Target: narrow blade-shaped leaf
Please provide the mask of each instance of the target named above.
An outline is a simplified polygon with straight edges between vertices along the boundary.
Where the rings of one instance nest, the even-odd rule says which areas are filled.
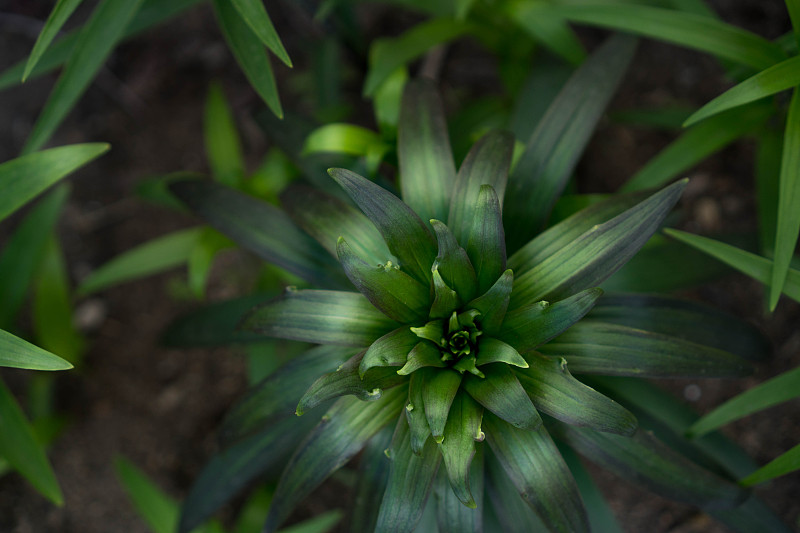
[[[319,286],[346,287],[348,283],[334,259],[328,256],[316,242],[303,232],[281,211],[270,205],[234,190],[206,180],[183,180],[170,184],[170,190],[194,212],[213,227],[264,259],[298,276]]]
[[[408,401],[405,408],[405,414],[408,422],[410,434],[410,443],[413,453],[420,455],[431,434],[424,408],[424,403],[423,390],[425,389],[427,381],[432,378],[435,371],[423,368],[411,374],[409,385],[409,390]]]
[[[90,143],[65,146],[49,149],[38,153],[26,155],[4,163],[0,164],[0,220],[2,220],[56,182],[105,152],[109,149],[109,145],[100,143]]]
[[[521,353],[525,353],[552,339],[580,320],[585,314],[589,312],[602,293],[602,289],[595,288],[585,290],[553,304],[543,301],[535,303],[508,313],[503,323],[500,338],[507,342]]]
[[[539,232],[544,226],[556,200],[561,193],[606,106],[622,77],[635,50],[635,40],[625,36],[614,36],[589,58],[573,75],[553,102],[526,145],[526,150],[513,172],[508,185],[504,210],[504,220],[507,227],[514,230],[508,234],[508,248],[513,253]]]
[[[549,343],[538,347],[544,355],[564,357],[568,361],[570,369],[576,373],[648,377],[718,377],[746,375],[752,371],[751,363],[733,354],[710,347],[683,340],[679,338],[592,320],[583,320]]]
[[[261,0],[230,0],[242,18],[262,43],[268,48],[284,63],[289,67],[292,67],[292,63],[275,29]]]
[[[403,366],[406,362],[409,353],[420,340],[406,325],[384,335],[371,344],[364,356],[359,367],[361,377],[371,368],[377,367],[398,366]]]
[[[236,246],[233,241],[213,228],[205,227],[189,253],[187,261],[187,279],[189,287],[196,298],[200,300],[204,299],[206,286],[215,258],[222,251]]]
[[[769,304],[770,310],[774,310],[786,281],[791,261],[800,232],[800,211],[798,207],[800,203],[800,88],[795,88],[789,108],[786,129],[784,135],[783,154],[781,166],[777,220],[774,252],[775,254],[770,285]]]
[[[478,444],[475,448],[467,474],[468,478],[468,486],[475,502],[474,508],[464,505],[453,490],[452,485],[441,470],[434,485],[437,506],[437,523],[440,533],[483,533],[485,526],[487,531],[493,531],[484,525],[484,484],[485,480],[484,465],[484,445]]]
[[[189,258],[202,233],[202,228],[196,227],[175,232],[159,237],[129,250],[119,255],[100,267],[83,280],[77,290],[78,294],[85,295],[125,282],[144,277],[185,264]]]
[[[455,237],[448,227],[440,221],[434,219],[430,221],[436,234],[438,245],[438,254],[435,262],[435,266],[445,282],[454,289],[462,301],[469,301],[474,297],[477,289],[477,281],[474,269],[465,250],[460,246]]]
[[[422,284],[404,272],[390,261],[385,264],[372,266],[367,264],[354,254],[344,238],[340,237],[337,246],[338,257],[347,276],[356,288],[378,309],[391,318],[401,323],[417,323],[425,320],[431,303],[429,287]]]
[[[0,454],[11,466],[22,474],[38,491],[55,504],[59,505],[63,504],[63,496],[55,476],[49,464],[44,451],[37,442],[28,423],[21,409],[4,383],[0,380]],[[10,335],[0,331],[0,335]]]
[[[681,180],[651,196],[647,199],[605,223],[593,227],[527,271],[517,275],[510,305],[511,309],[544,299],[559,300],[580,291],[600,284],[629,260],[647,241],[656,230],[677,201],[686,185],[687,180]]]
[[[23,148],[23,153],[27,154],[37,151],[45,144],[80,97],[123,35],[123,31],[142,3],[142,0],[105,0],[96,7],[91,17],[81,30],[74,48],[61,74],[35,124]]]
[[[67,361],[5,331],[0,329],[0,366],[26,369],[51,371],[71,369],[74,366]]]
[[[481,423],[484,409],[463,390],[458,392],[452,403],[443,434],[443,439],[439,444],[452,490],[462,504],[471,509],[477,508],[481,493],[476,497],[471,488],[471,465],[476,453],[475,441],[483,440],[484,435],[481,429]]]
[[[499,199],[496,192],[491,185],[481,185],[473,214],[472,225],[466,247],[467,253],[476,273],[478,284],[478,294],[483,294],[491,288],[506,269],[506,242]]]
[[[383,237],[389,249],[400,262],[400,266],[419,281],[425,284],[429,283],[431,278],[431,267],[436,256],[437,248],[434,238],[427,226],[411,208],[398,198],[378,185],[348,170],[335,168],[329,170],[330,175],[345,190],[364,213],[375,225]]]
[[[481,313],[479,320],[482,331],[488,335],[493,335],[499,331],[504,319],[509,303],[513,285],[513,272],[509,269],[504,272],[491,288],[482,295],[468,303],[466,309],[475,309]]]
[[[527,368],[528,364],[518,351],[508,344],[497,339],[489,337],[481,339],[476,363],[476,367],[491,363],[501,362],[522,368]]]
[[[61,28],[75,10],[80,4],[82,0],[58,0],[47,19],[36,41],[26,64],[22,77],[24,83],[35,66],[52,41],[58,34]]]
[[[366,298],[359,293],[339,291],[309,290],[300,290],[288,288],[282,297],[257,307],[246,316],[240,328],[268,336],[321,344],[333,344],[365,347],[389,331],[397,328],[398,324],[388,318],[372,306]]]
[[[755,34],[704,15],[695,14],[648,6],[627,4],[625,5],[590,5],[560,6],[556,11],[569,20],[627,32],[668,42],[712,54],[759,70],[767,68],[786,58],[780,47]]]
[[[398,130],[398,159],[403,200],[424,220],[435,219],[445,221],[449,213],[451,196],[456,179],[456,171],[449,139],[446,121],[441,101],[434,87],[429,81],[410,81],[405,88],[401,107]]]
[[[204,131],[205,149],[212,175],[219,182],[232,187],[237,187],[242,181],[245,175],[245,166],[242,146],[233,116],[226,100],[221,86],[217,83],[213,83],[210,87],[206,98],[204,124]]]
[[[487,409],[515,427],[530,430],[540,428],[542,420],[528,396],[514,374],[505,363],[485,365],[482,369],[486,377],[480,378],[470,374],[464,374],[463,387],[470,396]]]
[[[441,359],[441,354],[438,348],[431,343],[426,341],[421,341],[409,352],[406,364],[396,372],[401,375],[408,375],[413,373],[419,369],[428,367],[443,368],[447,366]]]
[[[429,312],[430,318],[440,319],[449,317],[460,305],[461,303],[458,293],[449,287],[442,277],[437,268],[434,268],[432,272],[434,295],[434,300]]]
[[[538,410],[566,423],[572,425],[590,427],[599,431],[605,431],[623,435],[631,435],[637,428],[637,418],[618,403],[577,380],[570,374],[566,360],[549,359],[535,353],[526,354],[526,361],[531,365],[529,369],[515,371],[516,376]]]
[[[303,153],[307,154],[321,152],[343,153],[358,156],[367,156],[371,151],[381,149],[385,152],[389,148],[384,143],[380,135],[374,131],[357,125],[342,123],[334,123],[321,126],[310,133],[304,142]]]
[[[561,446],[559,450],[565,462],[569,468],[575,480],[584,503],[592,531],[607,533],[622,533],[622,530],[600,489],[595,483],[575,453],[567,447]]]
[[[363,448],[369,439],[385,426],[398,418],[407,394],[405,386],[389,390],[379,401],[365,403],[355,398],[342,398],[336,402],[316,428],[305,438],[289,461],[279,482],[264,528],[264,532],[274,532],[287,517],[293,508],[331,474],[342,466]],[[407,428],[406,421],[400,418],[401,425]],[[393,486],[390,472],[389,487]]]
[[[468,241],[482,184],[491,185],[496,192],[502,208],[514,144],[514,137],[507,132],[493,131],[483,136],[470,150],[458,171],[453,188],[447,224],[460,244],[464,244]]]
[[[484,446],[486,480],[485,481],[485,489],[488,500],[484,516],[488,532],[495,531],[503,531],[509,533],[529,533],[533,531],[546,531],[546,527],[539,518],[536,512],[528,505],[507,475],[502,465],[490,447]]]
[[[762,483],[780,476],[782,476],[800,469],[800,443],[794,447],[781,455],[764,466],[741,480],[740,482],[743,486],[748,487]]]
[[[425,413],[433,438],[437,443],[441,443],[444,435],[445,427],[450,409],[462,381],[462,375],[452,370],[442,370],[432,374],[425,381],[422,390],[422,395]]]
[[[391,463],[386,456],[386,451],[391,445],[394,427],[387,426],[368,442],[364,449],[359,460],[358,476],[355,488],[355,495],[352,499],[352,511],[349,518],[349,530],[353,533],[374,533],[381,502],[387,485]]]
[[[574,65],[579,65],[584,61],[586,54],[581,42],[563,18],[553,11],[551,5],[541,3],[525,2],[514,2],[509,5],[508,12],[512,20],[522,27],[525,31],[544,46]]]
[[[174,533],[179,517],[179,508],[177,504],[169,495],[164,492],[137,467],[130,461],[123,457],[115,457],[114,464],[116,473],[134,507],[154,533]]]
[[[397,423],[389,453],[391,464],[386,491],[381,505],[375,530],[388,533],[410,533],[414,531],[421,517],[441,460],[441,456],[432,440],[428,440],[419,454],[414,454],[411,448],[409,426],[401,416]]]
[[[269,58],[260,39],[238,13],[231,0],[214,0],[213,5],[223,34],[238,63],[253,87],[270,109],[277,117],[282,118],[283,113],[275,80]]]
[[[568,532],[589,531],[588,519],[580,495],[570,472],[547,431],[543,427],[536,430],[520,430],[490,414],[485,414],[484,421],[487,441],[511,481],[523,498],[551,531]]]

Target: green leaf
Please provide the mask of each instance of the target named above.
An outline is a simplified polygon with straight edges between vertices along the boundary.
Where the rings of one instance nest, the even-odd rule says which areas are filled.
[[[744,359],[727,352],[674,337],[623,326],[584,319],[551,342],[538,348],[544,355],[564,357],[574,373],[610,375],[627,375],[643,377],[721,377],[746,375],[752,371],[752,365]]]
[[[597,286],[627,262],[647,241],[656,230],[677,201],[688,180],[681,180],[651,196],[646,200],[604,223],[594,226],[527,271],[521,273],[517,271],[510,307],[512,309],[543,299],[558,300],[590,287]]]
[[[500,335],[502,339],[510,344],[519,352],[526,353],[552,339],[580,320],[585,314],[589,312],[602,293],[601,289],[595,288],[582,291],[570,297],[552,304],[546,301],[540,301],[507,313],[503,325]]]
[[[631,33],[664,41],[708,53],[760,70],[767,68],[785,59],[785,55],[780,47],[755,34],[704,15],[695,14],[648,6],[626,4],[624,5],[588,5],[560,6],[555,11],[569,20]]]
[[[320,344],[333,344],[349,346],[367,346],[390,330],[396,329],[398,325],[372,306],[366,298],[359,293],[339,291],[311,290],[300,290],[289,287],[282,297],[257,307],[244,318],[241,328],[259,333],[263,335]]]
[[[373,107],[376,121],[384,138],[396,138],[397,128],[399,121],[400,108],[404,89],[409,77],[407,67],[401,66],[389,75],[379,86],[376,90],[373,97]]]
[[[505,271],[490,289],[481,296],[468,303],[465,307],[467,309],[474,309],[480,312],[479,321],[483,332],[488,335],[493,335],[499,331],[504,319],[509,302],[513,284],[513,273],[510,269]]]
[[[324,152],[340,153],[358,156],[369,156],[376,152],[382,157],[389,149],[378,133],[363,127],[344,123],[333,123],[324,125],[312,131],[306,139],[303,148],[305,154]]]
[[[3,248],[0,257],[0,327],[12,329],[18,312],[25,301],[29,286],[45,253],[46,247],[58,217],[69,193],[69,186],[61,185],[48,194],[35,206],[30,211],[20,223]]]
[[[123,485],[129,498],[140,515],[154,533],[173,533],[177,525],[179,516],[179,509],[176,503],[131,462],[125,458],[119,456],[114,459],[114,466],[118,478]]]
[[[437,268],[434,268],[432,272],[434,293],[434,300],[429,312],[430,318],[439,319],[449,317],[460,305],[461,301],[456,292],[450,288],[442,278]]]
[[[295,412],[299,416],[328,400],[347,395],[353,395],[363,401],[375,401],[381,398],[385,389],[389,389],[407,381],[407,378],[398,375],[393,368],[376,368],[366,373],[363,378],[358,374],[364,351],[352,357],[333,372],[322,376],[313,383],[300,400]]]
[[[410,436],[410,445],[412,450],[416,455],[420,455],[426,443],[431,435],[431,431],[425,413],[424,406],[423,391],[427,385],[426,382],[435,375],[435,370],[423,368],[411,374],[409,385],[409,390],[408,401],[405,407],[405,415],[409,426]]]
[[[374,533],[381,502],[387,485],[391,463],[384,454],[391,444],[394,427],[387,426],[367,443],[359,460],[358,475],[354,492],[352,511],[349,517],[348,529],[353,533]]]
[[[206,98],[204,124],[204,138],[207,157],[212,174],[220,183],[233,187],[240,185],[245,175],[245,165],[241,143],[233,116],[226,100],[221,86],[217,83],[213,83],[210,87]]]
[[[744,108],[731,110],[692,127],[652,159],[624,184],[621,191],[629,191],[660,186],[669,181],[741,137],[753,133],[773,112],[771,106],[759,104]]]
[[[764,70],[740,83],[714,99],[695,112],[684,122],[684,126],[688,126],[729,109],[740,106],[794,87],[800,84],[800,57],[793,57]]]
[[[467,33],[469,26],[462,22],[446,18],[435,18],[417,25],[398,37],[378,39],[371,45],[369,56],[369,70],[364,85],[363,96],[373,96],[377,89],[400,67],[405,65],[423,54],[435,46],[455,39]]]
[[[489,414],[485,414],[484,423],[488,443],[510,480],[525,501],[539,516],[550,531],[572,532],[589,531],[588,518],[573,478],[551,438],[543,427],[536,430],[520,430]]]
[[[495,284],[506,269],[506,248],[501,209],[497,194],[491,185],[481,185],[480,190],[473,214],[472,225],[466,247],[466,251],[475,270],[478,283],[478,294],[483,294]]]
[[[218,253],[229,248],[235,247],[235,243],[228,238],[212,228],[206,227],[202,230],[190,252],[187,259],[188,281],[189,287],[196,298],[201,299],[204,297],[206,283],[214,260]]]
[[[514,374],[507,365],[501,364],[486,365],[482,369],[486,378],[480,378],[470,374],[465,374],[463,382],[463,388],[470,396],[487,409],[515,427],[530,430],[538,428],[543,424],[541,418],[521,385]]]
[[[170,190],[194,212],[213,227],[244,247],[266,260],[305,280],[321,286],[344,287],[347,283],[336,262],[312,239],[298,228],[283,212],[272,206],[239,192],[206,180],[184,180],[170,184]]]
[[[331,531],[335,525],[339,523],[344,516],[344,512],[337,510],[327,512],[286,528],[281,529],[279,533],[325,533]]]
[[[664,230],[665,234],[700,250],[710,255],[766,285],[770,283],[770,276],[772,269],[772,261],[733,246],[715,240],[668,228]],[[800,270],[789,268],[783,292],[789,297],[800,303]]]
[[[459,243],[467,243],[476,213],[482,185],[491,185],[496,192],[502,207],[515,139],[507,132],[492,131],[483,136],[470,150],[458,171],[453,187],[447,224]]]
[[[26,64],[22,77],[22,82],[25,82],[33,69],[52,41],[58,34],[61,28],[75,10],[80,4],[82,0],[58,0],[43,27],[36,41]]]
[[[72,145],[49,149],[41,152],[23,156],[4,163],[0,164],[0,220],[4,219],[57,181],[94,159],[108,150],[110,145],[99,143]]]
[[[649,432],[640,430],[631,436],[622,436],[558,423],[553,429],[575,450],[596,464],[626,478],[631,479],[662,496],[706,509],[728,509],[736,506],[746,498],[747,493],[732,483],[690,461],[659,440]]]
[[[632,435],[637,427],[636,417],[626,409],[613,400],[577,380],[570,374],[566,360],[557,360],[544,357],[536,353],[529,353],[525,358],[530,365],[529,369],[515,371],[516,376],[538,410],[570,425],[590,427],[594,429],[624,435]]]
[[[43,370],[50,371],[71,369],[73,365],[61,358],[23,340],[3,330],[0,330],[0,366],[36,370]]]
[[[88,86],[123,35],[123,31],[142,3],[142,0],[104,0],[94,10],[91,17],[81,30],[74,48],[65,66],[33,128],[22,150],[23,154],[29,154],[38,150],[45,144]]]
[[[784,123],[772,127],[768,126],[764,127],[756,138],[755,164],[754,164],[756,191],[756,209],[758,217],[758,240],[760,254],[767,256],[773,256],[773,249],[777,226],[777,211],[779,200],[779,195]]]
[[[286,519],[293,508],[331,474],[342,466],[365,446],[366,442],[382,428],[398,417],[407,394],[406,387],[397,387],[389,391],[378,401],[365,403],[355,398],[342,398],[336,402],[316,428],[299,445],[289,461],[279,482],[263,531],[268,533],[275,531],[278,525]],[[400,418],[401,426],[407,427],[406,421]],[[392,486],[392,473],[388,486]]]
[[[401,323],[417,323],[425,320],[431,303],[428,286],[423,285],[404,272],[390,261],[382,265],[369,265],[354,254],[344,238],[340,237],[337,246],[338,257],[347,276],[353,284],[373,305],[387,316]]]
[[[481,428],[483,408],[468,394],[462,390],[455,397],[450,407],[446,425],[442,434],[443,438],[438,442],[442,455],[452,490],[461,503],[471,509],[476,509],[478,505],[476,500],[480,500],[482,495],[476,491],[471,491],[471,471],[470,467],[476,454],[475,441],[481,441],[485,438]]]
[[[83,280],[77,290],[79,295],[87,295],[121,283],[155,274],[181,265],[187,262],[202,233],[202,228],[197,227],[174,232],[154,239],[125,252],[100,267]]]
[[[739,484],[748,487],[762,483],[780,476],[782,476],[800,469],[800,443],[794,447],[781,455],[764,466],[741,480]]]
[[[432,436],[437,443],[441,443],[444,436],[444,432],[451,406],[462,381],[462,374],[452,370],[442,370],[432,374],[425,382],[422,391],[424,410]]]
[[[592,531],[607,533],[622,533],[622,529],[618,523],[608,503],[588,472],[584,467],[576,454],[570,448],[560,446],[559,450],[565,462],[569,468],[576,482],[587,512],[590,526]]]
[[[275,80],[269,58],[259,37],[237,11],[233,0],[213,0],[215,12],[224,36],[231,50],[250,83],[272,112],[279,118],[283,118],[283,113]],[[237,3],[245,0],[236,0]]]
[[[434,263],[434,267],[448,286],[452,286],[462,301],[469,301],[474,297],[477,289],[477,282],[475,272],[465,250],[460,246],[455,237],[448,227],[438,220],[432,219],[431,223],[436,234],[438,245],[438,254]]]
[[[431,343],[426,341],[422,341],[417,344],[414,347],[408,354],[407,362],[397,373],[401,375],[409,375],[422,368],[429,367],[443,368],[447,366],[441,359],[441,354],[438,348]]]
[[[359,367],[359,372],[362,378],[369,368],[391,366],[403,366],[406,362],[408,354],[420,340],[407,326],[403,326],[381,337],[371,344],[364,356]]]
[[[44,451],[37,442],[28,423],[21,409],[4,383],[0,379],[0,454],[14,469],[18,471],[43,495],[58,506],[63,505],[63,496],[55,476],[49,464]],[[10,335],[0,330],[0,344],[7,345],[7,339]],[[6,347],[4,346],[0,353],[6,353]]]
[[[292,63],[267,13],[261,0],[231,0],[231,2],[238,12],[241,17],[262,43],[269,49],[285,64],[289,67],[292,67]]]
[[[527,2],[520,1],[509,4],[506,10],[512,21],[519,25],[532,37],[544,46],[573,65],[579,65],[586,59],[586,54],[581,42],[563,18],[553,11],[551,5],[540,2]]]
[[[687,431],[688,437],[696,437],[701,436],[726,424],[767,408],[790,400],[800,396],[800,368],[795,368],[745,391],[722,404],[693,424]]]
[[[529,533],[535,531],[546,531],[547,529],[538,516],[522,497],[506,474],[502,465],[490,448],[484,446],[486,460],[485,465],[486,478],[485,483],[485,490],[490,504],[486,506],[484,516],[485,526],[488,531],[501,531],[509,533]]]
[[[468,470],[465,474],[468,480],[468,487],[474,495],[475,508],[471,508],[463,504],[459,499],[441,469],[434,484],[434,493],[436,497],[437,523],[440,533],[479,533],[483,531],[485,526],[489,531],[494,531],[490,525],[484,523],[484,457],[483,446],[479,445],[474,450]]]
[[[508,236],[509,251],[515,251],[537,234],[544,226],[556,200],[562,192],[611,97],[620,81],[634,52],[636,40],[623,36],[615,36],[610,39],[589,58],[572,76],[551,105],[527,143],[525,152],[513,172],[506,194],[504,220],[506,227],[515,229]]]
[[[406,421],[401,417],[398,421],[388,454],[391,464],[387,487],[381,505],[375,530],[387,533],[410,533],[414,531],[421,517],[441,460],[441,456],[432,440],[428,440],[418,455],[413,453],[410,442],[410,433]]]
[[[497,339],[489,337],[481,339],[477,357],[476,366],[480,366],[491,363],[500,362],[523,368],[527,368],[528,364],[522,356],[513,347],[506,343]]]
[[[416,79],[406,84],[400,111],[397,148],[402,198],[423,220],[446,220],[450,209],[451,197],[456,179],[456,173],[442,103],[432,83]]]
[[[800,212],[797,208],[800,203],[800,89],[795,89],[789,108],[784,139],[780,178],[776,233],[775,238],[775,256],[770,284],[769,305],[771,312],[775,309],[786,282],[792,258],[800,232]]]
[[[396,256],[400,263],[400,267],[405,269],[415,278],[424,284],[429,284],[431,277],[431,267],[436,256],[437,248],[435,241],[429,229],[411,208],[395,196],[378,185],[348,170],[335,168],[329,170],[329,174],[345,190],[364,213],[377,227],[392,254]]]

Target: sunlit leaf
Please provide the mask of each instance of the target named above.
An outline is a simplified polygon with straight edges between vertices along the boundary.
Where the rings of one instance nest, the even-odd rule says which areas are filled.
[[[284,63],[288,66],[292,68],[292,63],[275,29],[261,0],[230,0],[242,18],[263,44],[268,48]]]
[[[56,36],[65,22],[80,4],[83,0],[58,0],[43,27],[36,41],[26,64],[22,79],[24,83],[37,63],[52,41]]]

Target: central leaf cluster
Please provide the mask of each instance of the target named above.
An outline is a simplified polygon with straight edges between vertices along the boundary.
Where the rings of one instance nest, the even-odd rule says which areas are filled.
[[[422,327],[410,327],[411,331],[419,338],[432,342],[439,349],[441,363],[462,373],[467,371],[482,378],[486,376],[476,368],[476,358],[479,352],[479,336],[483,334],[477,321],[481,313],[473,308],[461,313],[454,310],[448,320],[438,319],[429,322]]]

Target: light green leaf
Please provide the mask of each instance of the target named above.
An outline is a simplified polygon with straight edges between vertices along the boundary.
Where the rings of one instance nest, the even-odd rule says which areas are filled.
[[[448,286],[441,276],[437,268],[434,268],[432,272],[434,295],[434,300],[429,312],[430,318],[440,319],[449,317],[460,305],[461,301],[457,293]]]
[[[269,58],[260,39],[240,16],[233,5],[231,0],[214,0],[213,3],[220,26],[227,42],[237,61],[253,87],[274,114],[279,118],[283,118],[283,113],[275,80]]]
[[[215,257],[223,250],[230,248],[235,247],[235,243],[228,238],[212,228],[206,227],[202,230],[190,252],[187,259],[188,281],[189,286],[196,298],[202,299],[204,295],[206,283]]]
[[[118,479],[123,485],[131,502],[153,533],[173,533],[177,525],[179,516],[178,504],[149,479],[145,474],[126,458],[118,456],[114,461],[114,465]]]
[[[719,241],[669,228],[666,228],[664,233],[712,256],[764,284],[769,284],[772,267],[772,261],[754,254]],[[789,268],[783,292],[789,297],[800,303],[800,270]]]
[[[714,99],[695,112],[684,122],[684,126],[688,126],[729,109],[746,104],[796,86],[800,84],[800,57],[793,57],[764,70],[740,83]]]
[[[757,35],[707,16],[642,5],[585,5],[563,6],[557,7],[555,11],[571,21],[599,26],[661,40],[689,48],[705,52],[760,70],[769,67],[787,58],[780,47]]]
[[[493,286],[481,296],[468,303],[465,307],[467,309],[474,309],[480,312],[479,320],[483,333],[489,335],[494,335],[499,331],[504,319],[509,303],[513,285],[513,272],[509,269],[504,272]]]
[[[45,144],[85,90],[123,35],[123,31],[142,3],[142,0],[104,0],[95,9],[91,17],[81,30],[74,48],[60,76],[34,126],[22,150],[25,155],[38,150]]]
[[[14,469],[18,471],[44,496],[57,505],[63,505],[63,496],[55,476],[49,464],[44,451],[37,442],[28,423],[21,409],[4,383],[0,379],[0,454]],[[6,353],[7,338],[11,335],[0,330],[0,353]]]
[[[798,207],[800,203],[800,88],[796,88],[789,107],[786,130],[784,135],[783,154],[781,166],[777,220],[774,252],[775,256],[770,283],[769,308],[772,312],[777,305],[778,300],[786,282],[792,258],[800,232],[800,211]]]
[[[693,424],[687,431],[687,435],[691,437],[698,437],[731,422],[767,408],[790,400],[800,396],[800,368],[795,368],[745,391],[722,404]]]
[[[451,406],[462,381],[462,375],[452,370],[442,370],[432,374],[425,382],[422,391],[424,409],[433,438],[437,443],[441,443],[444,436],[444,432]]]
[[[0,164],[0,220],[2,220],[50,186],[73,171],[89,162],[108,150],[110,145],[99,143],[72,145],[49,149],[38,153],[26,155],[4,163]]]
[[[372,96],[381,84],[399,68],[420,56],[435,46],[455,39],[467,33],[469,26],[462,22],[446,18],[435,18],[418,25],[396,38],[385,38],[374,41],[370,49],[369,58],[370,67],[364,85],[363,92],[364,96]]]
[[[233,187],[240,185],[245,175],[245,166],[241,143],[235,122],[221,86],[217,83],[213,83],[210,87],[206,98],[204,124],[204,136],[206,153],[213,177],[221,183]]]
[[[477,476],[471,476],[471,466],[476,453],[475,441],[483,441],[485,436],[481,429],[483,409],[471,396],[462,390],[458,392],[450,407],[446,425],[443,432],[443,439],[438,443],[442,454],[452,490],[460,502],[477,514],[478,501],[482,500],[481,486],[475,487],[475,491],[471,490],[471,480]],[[482,463],[476,466],[482,470]]]
[[[43,27],[36,41],[26,64],[22,77],[24,83],[35,66],[52,41],[57,35],[63,25],[83,0],[58,0]]]
[[[464,374],[463,387],[470,396],[487,409],[515,427],[527,430],[534,430],[541,426],[542,420],[528,396],[514,374],[506,364],[501,363],[483,366],[482,370],[485,375],[485,379],[469,374]]]
[[[488,413],[484,416],[484,424],[488,443],[512,483],[525,501],[538,515],[550,531],[569,532],[589,532],[589,525],[585,509],[573,477],[547,431],[543,427],[536,430],[520,430]]]
[[[614,36],[600,48],[574,73],[553,102],[526,144],[526,150],[512,174],[505,197],[504,220],[506,227],[513,230],[507,235],[509,251],[515,251],[540,232],[547,220],[555,202],[562,192],[595,128],[622,77],[635,50],[635,40],[625,36]]]
[[[496,192],[491,185],[481,185],[479,194],[473,212],[472,224],[466,246],[466,252],[475,270],[478,284],[478,294],[483,294],[491,288],[498,280],[506,269],[506,242],[499,199]]]
[[[25,341],[3,330],[0,330],[0,366],[37,370],[47,370],[47,371],[72,369],[73,365],[63,359]]]
[[[581,42],[563,18],[553,11],[550,4],[542,2],[531,2],[518,1],[509,4],[506,10],[511,19],[520,26],[532,37],[544,46],[573,65],[579,65],[586,59],[586,54]]]
[[[338,400],[315,429],[298,445],[295,453],[289,461],[279,482],[263,531],[267,533],[275,531],[278,525],[286,519],[293,508],[331,474],[342,466],[363,448],[367,442],[382,428],[398,418],[408,392],[405,387],[397,387],[388,391],[379,401],[365,403],[355,398],[344,397]],[[398,426],[408,428],[405,421],[401,416]],[[392,472],[388,486],[392,488]],[[409,461],[402,461],[405,466]]]
[[[488,337],[480,339],[480,344],[476,362],[476,366],[480,366],[491,363],[501,362],[522,368],[527,368],[528,364],[518,351],[508,344],[495,338]]]
[[[268,48],[285,64],[289,67],[292,67],[292,63],[275,29],[261,0],[230,0],[242,18],[263,44]]]
[[[441,359],[441,354],[438,348],[431,343],[426,341],[421,341],[409,352],[406,364],[396,372],[401,375],[413,375],[417,370],[427,367],[443,368],[447,366]]]
[[[367,370],[374,367],[395,366],[403,366],[406,362],[408,354],[420,340],[407,326],[403,326],[381,337],[371,344],[359,366],[360,375],[363,377]]]
[[[344,123],[333,123],[324,125],[312,131],[306,139],[303,148],[303,154],[326,152],[340,153],[358,156],[369,156],[377,152],[382,157],[389,150],[389,146],[384,143],[380,135],[373,131],[363,127]]]
[[[180,230],[152,240],[121,254],[97,269],[84,279],[77,290],[78,294],[85,295],[128,281],[151,275],[186,263],[202,232],[202,228],[197,227],[184,230]]]
[[[373,107],[376,121],[382,134],[387,138],[396,138],[397,127],[399,122],[400,108],[404,89],[409,77],[407,68],[403,66],[397,68],[394,72],[389,75],[386,80],[378,86],[373,97]]]
[[[782,476],[800,469],[800,443],[769,463],[741,480],[740,482],[743,486],[748,487],[762,483],[780,476]]]

